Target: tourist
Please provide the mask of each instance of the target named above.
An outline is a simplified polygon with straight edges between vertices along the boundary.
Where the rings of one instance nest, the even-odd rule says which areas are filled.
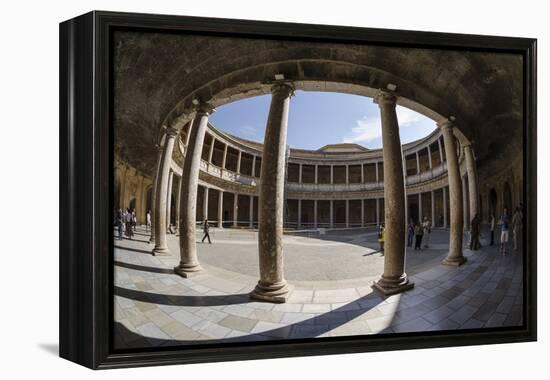
[[[134,231],[136,231],[137,225],[137,216],[135,207],[132,211],[132,226]]]
[[[117,228],[118,234],[118,239],[121,240],[123,239],[123,222],[122,211],[123,210],[119,209],[116,211],[115,220],[115,224]]]
[[[380,252],[384,255],[384,248],[385,228],[384,224],[381,224],[379,227],[378,240],[380,248]]]
[[[146,232],[148,232],[151,227],[151,212],[149,209],[146,214]]]
[[[424,234],[423,238],[424,242],[424,247],[427,248],[428,248],[430,243],[431,227],[431,221],[426,217],[424,217],[424,221],[422,225],[423,229],[423,234]]]
[[[494,214],[491,214],[490,229],[491,238],[490,239],[490,245],[493,246],[494,244],[494,239],[495,223],[495,219]]]
[[[211,244],[211,241],[209,233],[209,224],[207,219],[205,219],[203,223],[203,231],[204,235],[201,242],[204,243],[204,241],[207,237],[209,244]]]
[[[512,218],[513,238],[513,242],[514,250],[517,251],[519,234],[520,235],[521,234],[522,222],[523,216],[520,207],[516,207],[514,214]]]
[[[501,216],[499,224],[501,225],[501,229],[500,250],[501,254],[504,255],[507,253],[507,248],[509,237],[509,219],[508,215],[507,210],[508,209],[504,208],[503,213],[503,215]]]
[[[132,230],[133,218],[132,213],[130,209],[128,209],[126,215],[125,226],[126,224],[126,236],[131,240],[133,236],[133,228]]]
[[[408,247],[412,247],[414,238],[414,228],[415,228],[413,220],[411,219],[407,227],[407,245]]]
[[[415,245],[414,249],[417,250],[417,249],[420,250],[422,249],[421,245],[423,236],[423,230],[422,226],[419,221],[415,226],[414,230],[415,234]]]
[[[480,225],[481,221],[478,215],[479,214],[475,214],[471,221],[470,230],[470,250],[475,250],[479,249],[479,245]]]

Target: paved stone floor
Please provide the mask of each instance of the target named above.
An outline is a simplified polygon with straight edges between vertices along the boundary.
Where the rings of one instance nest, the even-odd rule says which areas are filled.
[[[497,248],[487,247],[475,252],[464,250],[468,263],[458,268],[440,265],[445,256],[448,230],[434,230],[430,248],[419,251],[407,250],[407,272],[415,286],[412,291],[386,298],[372,290],[371,285],[382,271],[383,258],[377,250],[376,234],[372,229],[331,232],[325,235],[284,236],[285,276],[291,287],[290,299],[284,305],[251,301],[247,296],[258,280],[256,232],[241,230],[213,230],[213,245],[198,243],[198,255],[205,272],[190,279],[184,279],[174,274],[172,268],[179,263],[178,238],[169,234],[170,256],[152,257],[147,233],[139,228],[134,240],[115,240],[115,348],[124,348],[205,343],[252,341],[288,338],[305,338],[508,326],[516,326],[522,324],[522,261],[520,252],[501,256]]]

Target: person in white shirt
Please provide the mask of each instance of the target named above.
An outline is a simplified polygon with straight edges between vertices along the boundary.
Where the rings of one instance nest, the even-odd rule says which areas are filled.
[[[148,232],[151,227],[151,212],[152,211],[148,210],[146,216],[146,231]]]
[[[431,227],[431,221],[426,217],[424,217],[424,220],[422,224],[423,232],[424,247],[427,248],[428,248],[430,243]]]

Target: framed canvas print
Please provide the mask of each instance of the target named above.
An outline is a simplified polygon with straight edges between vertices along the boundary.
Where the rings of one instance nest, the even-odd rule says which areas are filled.
[[[92,12],[60,24],[60,284],[60,356],[92,368],[106,368],[528,341],[536,340],[536,40],[531,39],[108,12]]]

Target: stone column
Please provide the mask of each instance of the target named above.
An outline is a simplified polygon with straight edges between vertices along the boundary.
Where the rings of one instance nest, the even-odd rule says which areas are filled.
[[[479,195],[478,188],[479,188],[476,164],[471,143],[464,144],[464,150],[468,180],[469,203],[470,217],[473,218],[477,214],[479,214]]]
[[[441,128],[445,146],[449,187],[450,217],[450,221],[449,254],[442,264],[449,265],[453,265],[458,266],[464,264],[466,260],[462,253],[463,231],[462,198],[461,180],[454,135],[452,122],[448,119],[444,119],[437,124]]]
[[[253,228],[254,210],[254,197],[252,194],[250,197],[249,216],[249,227],[252,228]]]
[[[314,217],[314,223],[313,227],[316,228],[318,228],[318,200],[315,199],[314,202],[314,214],[313,219]]]
[[[444,160],[443,149],[442,150],[441,138],[438,138],[438,145],[440,157],[441,164],[443,164]]]
[[[361,179],[360,180],[362,185],[364,182],[364,166],[362,163],[360,166],[361,173],[361,177],[360,177]]]
[[[178,188],[177,192],[176,205],[176,227],[178,230],[179,232],[180,214],[181,198],[181,194],[182,184],[183,180],[182,177],[179,177]]]
[[[169,178],[167,192],[166,213],[166,223],[167,229],[169,228],[171,219],[171,215],[172,195],[172,190],[174,173],[171,169],[169,173]]]
[[[167,200],[169,181],[170,166],[172,158],[173,147],[178,133],[177,129],[169,127],[165,133],[161,159],[159,166],[158,175],[156,181],[156,185],[154,222],[155,228],[155,246],[152,251],[152,255],[165,255],[170,253],[168,248],[166,235],[167,231]]]
[[[375,163],[376,175],[376,181],[378,184],[379,180],[379,163],[377,162]]]
[[[212,141],[209,152],[208,161],[210,163],[212,163],[213,154],[216,140],[214,136],[212,136]]]
[[[238,150],[237,167],[237,173],[241,174],[240,173],[241,167],[242,151],[240,150]]]
[[[208,122],[208,117],[214,110],[211,105],[203,103],[199,105],[196,114],[189,131],[190,135],[188,151],[183,165],[180,213],[180,235],[179,239],[180,251],[180,264],[174,268],[175,273],[183,277],[189,277],[202,270],[197,257],[196,246],[196,209],[197,195],[201,156],[204,140]]]
[[[301,228],[302,222],[302,206],[301,199],[298,199],[298,215],[297,228]]]
[[[299,170],[299,174],[298,183],[300,183],[301,185],[302,181],[302,164],[300,164],[302,163],[298,164]]]
[[[447,191],[445,187],[442,190],[443,209],[443,227],[447,229]]]
[[[468,186],[469,178],[465,175],[462,179],[461,183],[462,187],[462,195],[463,195],[462,199],[463,221],[464,230],[469,232],[469,215],[468,208],[469,208],[467,192],[468,192]]]
[[[315,165],[314,168],[314,183],[317,184],[318,184],[318,165]]]
[[[420,174],[421,170],[420,164],[419,155],[418,151],[415,152],[417,167],[417,174]]]
[[[238,219],[238,194],[236,193],[234,194],[233,211],[233,227],[237,227]]]
[[[209,189],[208,187],[204,187],[203,206],[203,219],[208,219],[209,209]]]
[[[430,170],[433,169],[433,166],[431,153],[430,144],[427,145],[428,158],[429,168]]]
[[[384,271],[380,279],[372,286],[385,295],[390,295],[399,293],[413,288],[414,284],[409,281],[405,272],[405,241],[406,235],[405,204],[405,184],[403,172],[403,156],[399,133],[399,128],[396,110],[396,96],[387,91],[379,90],[373,100],[379,105],[381,116],[383,151],[384,173],[385,222],[384,265]]]
[[[260,279],[254,290],[250,293],[251,298],[272,302],[286,302],[289,291],[283,272],[283,247],[282,243],[283,231],[284,188],[285,172],[285,159],[290,98],[294,92],[293,86],[287,83],[278,82],[272,86],[272,97],[265,134],[259,194],[259,257]]]
[[[224,169],[226,168],[227,156],[228,146],[226,143],[225,145],[222,160],[222,169]]]
[[[223,227],[223,191],[221,190],[219,190],[218,209],[218,227],[221,228]]]
[[[345,172],[346,178],[346,182],[345,182],[347,186],[349,183],[349,165],[345,165]]]
[[[155,243],[155,219],[156,209],[155,202],[156,204],[157,182],[158,177],[159,179],[160,173],[159,175],[160,167],[162,162],[163,150],[161,146],[157,146],[158,154],[156,170],[152,185],[151,208],[151,233],[149,243]]]
[[[334,166],[332,165],[330,165],[330,183],[331,185],[334,184]]]

